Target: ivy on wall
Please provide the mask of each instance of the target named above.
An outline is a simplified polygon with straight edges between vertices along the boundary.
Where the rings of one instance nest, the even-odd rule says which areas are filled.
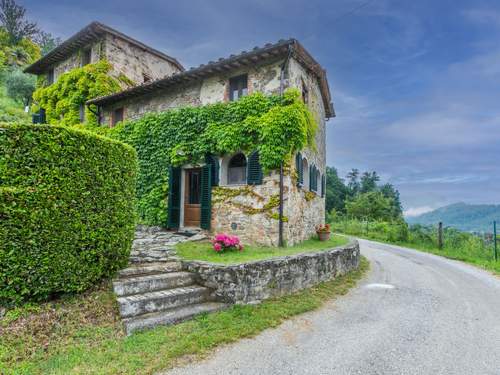
[[[90,99],[120,91],[121,88],[119,80],[108,75],[112,68],[111,64],[105,60],[100,60],[99,62],[74,69],[61,75],[56,82],[48,86],[39,87],[33,94],[33,98],[35,105],[35,111],[43,107],[46,111],[46,118],[49,124],[66,125],[74,125],[80,123],[80,110],[84,105],[86,123],[96,125],[97,119],[95,114],[85,107],[85,102]]]
[[[305,147],[315,148],[314,140],[317,124],[312,115],[300,98],[300,93],[294,89],[289,89],[282,97],[274,95],[266,96],[261,93],[252,94],[234,102],[212,104],[199,107],[187,107],[160,113],[150,113],[137,120],[123,123],[109,131],[109,135],[133,146],[138,153],[139,169],[137,192],[138,196],[138,213],[141,221],[147,224],[166,225],[167,219],[168,171],[170,165],[196,164],[202,163],[207,154],[222,155],[238,151],[249,152],[258,149],[261,166],[267,171],[277,169],[281,162],[289,163],[293,154]]]

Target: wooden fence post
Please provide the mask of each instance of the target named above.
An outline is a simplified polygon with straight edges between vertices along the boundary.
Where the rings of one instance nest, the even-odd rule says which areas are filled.
[[[438,248],[441,249],[443,248],[443,223],[441,222],[439,222],[438,227]]]
[[[494,221],[493,223],[493,227],[494,235],[493,233],[494,239],[493,237],[494,245],[494,257],[495,261],[498,261],[497,244],[497,234],[496,221]]]

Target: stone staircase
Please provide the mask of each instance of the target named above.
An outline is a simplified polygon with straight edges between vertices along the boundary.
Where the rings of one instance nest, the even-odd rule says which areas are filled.
[[[219,311],[228,305],[213,301],[211,290],[196,283],[194,274],[182,271],[180,262],[175,255],[174,245],[182,241],[190,240],[189,235],[195,235],[190,239],[199,239],[203,234],[189,233],[182,235],[155,227],[140,227],[136,232],[136,238],[133,243],[129,267],[120,271],[117,278],[113,283],[114,291],[118,298],[119,309],[127,335],[137,330],[176,323],[189,319],[199,314]]]

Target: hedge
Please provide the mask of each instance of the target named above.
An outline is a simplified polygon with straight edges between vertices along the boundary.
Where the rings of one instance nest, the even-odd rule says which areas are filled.
[[[104,277],[108,277],[127,264],[134,233],[135,212],[136,154],[133,148],[117,141],[79,130],[47,125],[0,125],[0,305],[8,306],[30,301],[42,301],[61,293],[83,291]]]

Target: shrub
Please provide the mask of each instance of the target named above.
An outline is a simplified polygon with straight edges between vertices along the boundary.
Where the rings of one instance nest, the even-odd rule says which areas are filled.
[[[18,304],[29,300],[40,301],[59,293],[83,291],[102,278],[110,276],[118,269],[126,265],[134,232],[134,205],[136,170],[136,153],[130,146],[87,132],[57,126],[9,125],[0,125],[0,305]]]
[[[221,253],[229,251],[235,251],[237,250],[242,251],[244,246],[240,243],[240,239],[236,236],[224,234],[217,234],[212,241],[214,252]]]

